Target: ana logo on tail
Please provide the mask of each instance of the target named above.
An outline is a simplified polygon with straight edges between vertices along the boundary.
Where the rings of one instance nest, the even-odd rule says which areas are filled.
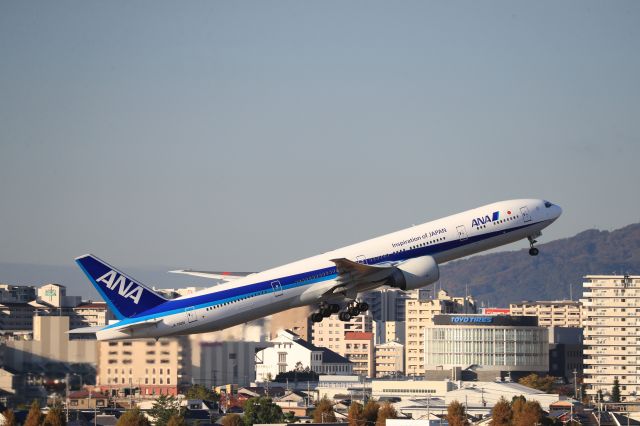
[[[143,292],[143,288],[132,281],[127,281],[126,277],[117,273],[116,271],[110,270],[110,271],[98,278],[95,282],[103,282],[109,290],[113,290],[118,289],[118,294],[123,297],[132,299],[135,304],[138,304]]]

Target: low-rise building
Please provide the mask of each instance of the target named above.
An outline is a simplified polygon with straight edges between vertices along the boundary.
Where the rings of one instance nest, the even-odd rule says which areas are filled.
[[[278,374],[290,371],[307,369],[320,374],[352,374],[352,365],[348,359],[326,348],[318,347],[302,339],[296,334],[288,330],[283,330],[278,333],[277,337],[271,340],[272,347],[266,348],[258,352],[256,356],[259,361],[256,365],[256,380],[261,381],[273,380]]]
[[[461,369],[477,377],[460,377],[464,379],[486,380],[518,372],[525,373],[532,372],[547,373],[549,365],[549,354],[548,331],[545,327],[538,327],[536,317],[522,316],[518,317],[501,315],[495,316],[473,315],[435,315],[432,325],[425,327],[425,369],[429,378],[441,378],[444,371],[445,377],[458,378],[446,372],[450,370]]]
[[[380,379],[371,381],[371,393],[373,397],[378,399],[394,397],[399,398],[420,398],[438,396],[444,397],[446,393],[456,388],[455,383],[451,381],[445,380],[430,381],[426,380],[402,379]]]

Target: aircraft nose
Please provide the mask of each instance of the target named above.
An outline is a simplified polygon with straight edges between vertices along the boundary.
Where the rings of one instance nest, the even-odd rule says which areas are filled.
[[[553,207],[553,217],[556,219],[561,216],[561,215],[563,211],[561,207],[557,205],[554,204]]]

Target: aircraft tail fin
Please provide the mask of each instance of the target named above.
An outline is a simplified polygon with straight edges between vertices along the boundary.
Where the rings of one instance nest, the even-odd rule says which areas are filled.
[[[139,282],[91,254],[87,254],[76,258],[76,262],[84,272],[118,319],[128,318],[166,302],[167,300]]]

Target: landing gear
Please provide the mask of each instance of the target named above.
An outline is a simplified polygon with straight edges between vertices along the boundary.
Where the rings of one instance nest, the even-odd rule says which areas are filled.
[[[539,249],[537,249],[534,245],[537,241],[531,236],[529,236],[527,237],[530,243],[530,245],[529,254],[532,256],[537,256],[539,253]]]
[[[338,318],[342,321],[347,322],[351,319],[351,315],[347,312],[340,312]]]
[[[338,313],[340,309],[340,305],[336,304],[328,304],[323,302],[319,307],[318,311],[311,314],[310,318],[312,322],[317,323],[321,322],[325,318],[329,317],[333,314]]]
[[[346,308],[341,314],[340,312],[339,319],[343,321],[348,321],[353,318],[368,310],[370,306],[366,302],[362,302],[352,301]]]

